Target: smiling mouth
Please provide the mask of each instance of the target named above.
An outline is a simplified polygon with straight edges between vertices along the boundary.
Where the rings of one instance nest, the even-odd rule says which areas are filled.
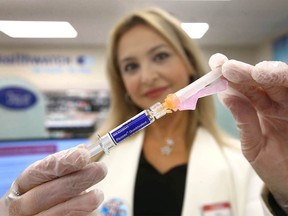
[[[144,94],[146,97],[151,98],[153,99],[158,97],[161,96],[166,89],[166,87],[160,87],[162,88],[158,88],[152,89]]]

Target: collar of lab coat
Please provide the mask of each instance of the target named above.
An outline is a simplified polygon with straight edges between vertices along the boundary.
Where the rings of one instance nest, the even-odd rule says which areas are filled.
[[[233,199],[235,196],[233,188],[232,174],[230,168],[223,150],[215,140],[210,133],[209,133],[204,129],[199,129],[196,135],[190,154],[188,165],[188,171],[186,179],[186,186],[183,209],[182,210],[182,215],[201,215],[199,214],[204,206],[224,203],[229,203],[234,210],[236,206]]]
[[[236,202],[232,197],[235,197],[230,169],[222,149],[212,136],[204,129],[199,128],[192,146],[188,163],[188,167],[186,181],[186,187],[182,212],[182,215],[201,215],[202,207],[206,205],[228,202],[234,210]],[[113,149],[108,157],[104,156],[103,161],[108,166],[108,174],[101,184],[95,186],[104,191],[105,195],[104,203],[116,197],[121,199],[124,202],[128,209],[128,215],[132,215],[133,209],[133,202],[134,188],[139,159],[142,147],[144,132],[140,132]]]

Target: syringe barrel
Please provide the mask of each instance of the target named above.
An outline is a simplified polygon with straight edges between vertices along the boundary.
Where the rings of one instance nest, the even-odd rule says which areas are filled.
[[[107,154],[109,153],[109,149],[115,146],[115,144],[108,133],[101,137],[98,134],[96,140],[93,140],[93,143],[90,143],[87,147],[90,152],[91,157],[92,157],[103,151]]]
[[[167,108],[162,104],[158,102],[152,106],[148,109],[141,112],[125,122],[112,130],[103,136],[102,137],[98,136],[96,143],[92,144],[91,143],[88,147],[90,151],[92,157],[99,153],[99,152],[104,151],[105,153],[109,153],[109,149],[115,146],[127,138],[131,136],[137,132],[143,129],[155,121],[155,119],[158,119],[165,115],[166,113]]]

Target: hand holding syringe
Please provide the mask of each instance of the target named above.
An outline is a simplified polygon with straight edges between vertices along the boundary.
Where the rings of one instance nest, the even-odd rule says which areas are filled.
[[[98,136],[98,140],[94,143],[88,145],[88,149],[90,150],[92,157],[101,152],[109,153],[109,149],[115,146],[122,141],[130,136],[146,127],[158,119],[170,112],[180,110],[195,110],[198,98],[214,94],[221,91],[225,90],[227,87],[227,81],[221,78],[222,75],[220,67],[215,70],[213,70],[195,81],[189,85],[181,89],[173,94],[169,94],[163,103],[158,102],[152,106],[148,109],[144,110],[138,114],[114,129],[110,131],[102,137]]]

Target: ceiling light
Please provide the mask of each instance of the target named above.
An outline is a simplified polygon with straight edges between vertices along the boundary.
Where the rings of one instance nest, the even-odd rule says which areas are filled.
[[[209,25],[206,23],[182,23],[181,26],[184,31],[192,38],[194,39],[198,39],[202,38],[209,28]]]
[[[73,28],[71,24],[67,22],[45,21],[0,21],[0,31],[1,31],[9,36],[13,38],[73,38],[77,37],[77,31]]]

